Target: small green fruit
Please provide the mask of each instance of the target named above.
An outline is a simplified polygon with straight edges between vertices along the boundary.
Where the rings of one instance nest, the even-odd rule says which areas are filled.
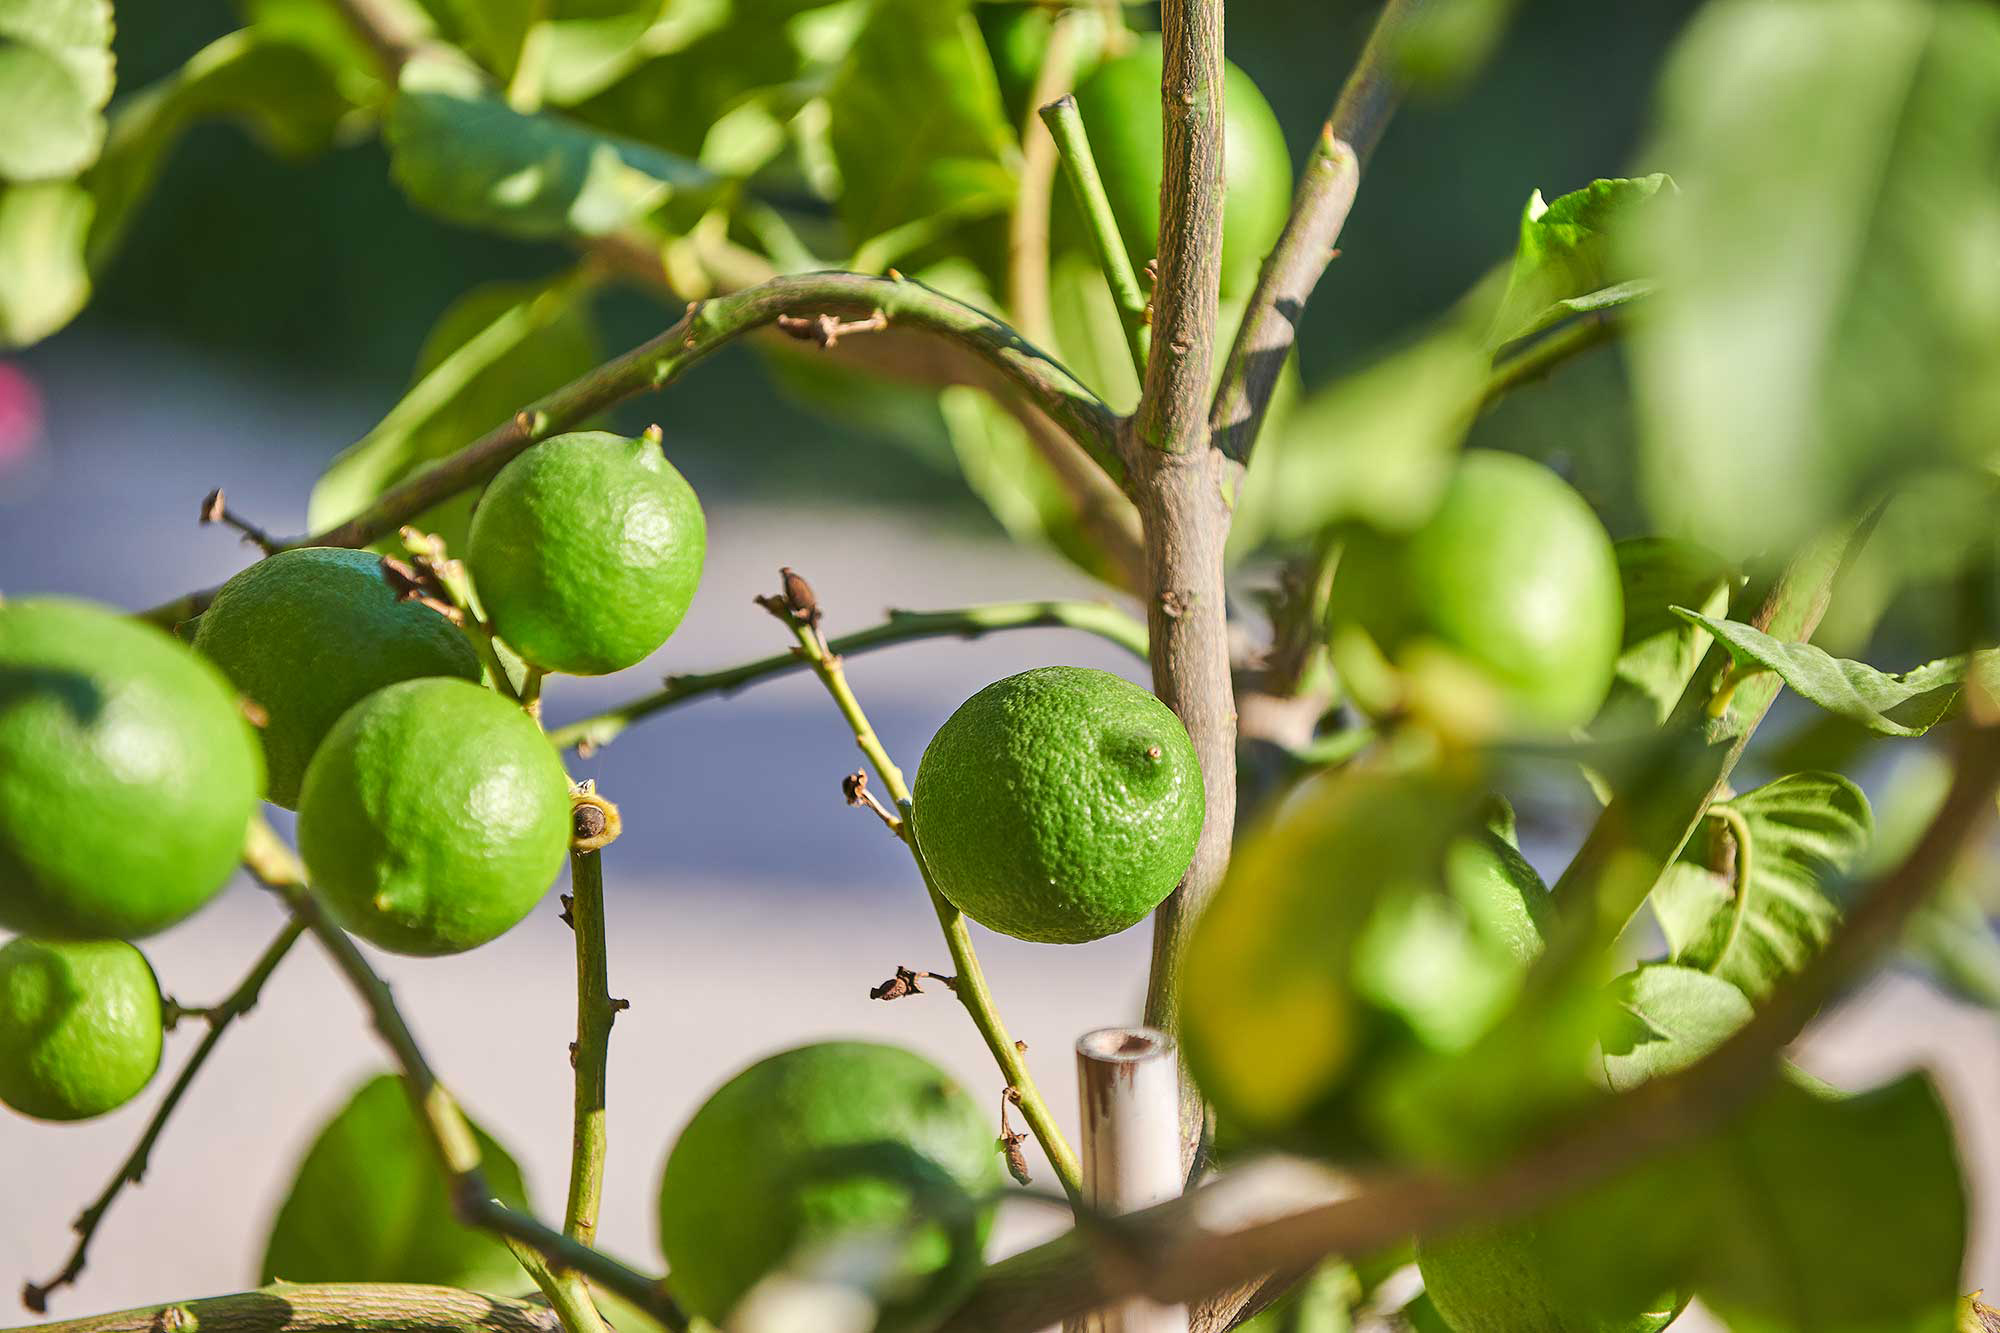
[[[77,1121],[110,1112],[141,1092],[158,1067],[162,1046],[162,1007],[156,979],[145,958],[132,945],[116,940],[57,942],[21,937],[0,948],[0,1101],[24,1115],[51,1121]]]
[[[184,919],[211,899],[233,873],[264,779],[254,736],[223,676],[169,635],[105,609],[60,599],[0,604],[0,927],[55,938],[124,938],[148,935]]]
[[[1191,741],[1179,718],[1150,692],[1107,672],[1074,667],[1046,667],[1010,676],[972,695],[939,729],[923,756],[913,792],[914,837],[938,889],[956,907],[988,928],[1029,941],[1079,944],[1121,931],[1139,922],[1172,891],[1192,860],[1206,811],[1201,769]]]
[[[401,602],[385,580],[378,554],[337,548],[303,548],[281,552],[244,569],[227,582],[197,623],[195,648],[218,664],[242,694],[262,707],[267,718],[260,732],[269,770],[268,800],[295,810],[306,765],[334,722],[359,700],[388,684],[419,677],[444,676],[478,682],[481,664],[461,631],[438,613],[415,601]]]
[[[487,689],[457,680],[429,677],[380,689],[345,714],[323,742],[307,772],[299,806],[298,843],[314,889],[344,928],[388,951],[427,956],[462,952],[494,939],[522,920],[551,885],[567,853],[570,835],[570,792],[563,766],[546,738],[521,710]]]
[[[892,1267],[904,1285],[919,1289],[886,1309],[880,1328],[905,1327],[961,1296],[975,1273],[990,1218],[989,1196],[1002,1182],[994,1129],[978,1106],[949,1076],[918,1055],[896,1047],[858,1042],[828,1042],[799,1047],[766,1058],[733,1077],[710,1097],[684,1129],[669,1156],[660,1185],[660,1234],[675,1295],[693,1312],[720,1325],[752,1285],[801,1249],[880,1239],[894,1246]],[[827,1156],[844,1150],[901,1170],[874,1171]],[[940,1192],[970,1212],[953,1223],[938,1210]]]
[[[527,661],[546,671],[583,675],[607,674],[637,663],[659,647],[679,625],[694,598],[705,558],[706,525],[695,493],[665,458],[657,440],[586,431],[554,437],[529,449],[502,469],[487,488],[474,514],[466,562],[495,631]]]
[[[1342,549],[1328,613],[1337,656],[1343,649],[1342,630],[1357,625],[1390,660],[1406,665],[1425,656],[1455,663],[1494,690],[1512,724],[1532,730],[1561,730],[1590,721],[1608,694],[1621,641],[1623,613],[1621,585],[1612,543],[1586,501],[1551,471],[1527,458],[1475,449],[1465,454],[1430,520],[1402,536],[1356,531]]]

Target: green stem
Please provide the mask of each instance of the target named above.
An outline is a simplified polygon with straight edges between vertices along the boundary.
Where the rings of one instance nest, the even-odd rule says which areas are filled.
[[[865,320],[880,311],[889,329],[921,333],[958,347],[1001,375],[1026,400],[1061,426],[1115,480],[1123,481],[1124,467],[1117,448],[1118,419],[1096,395],[1057,361],[992,316],[907,278],[831,272],[786,276],[690,306],[684,317],[658,336],[528,405],[504,424],[422,472],[389,489],[357,515],[324,531],[290,540],[285,545],[363,546],[444,500],[482,482],[530,446],[641,393],[666,387],[692,366],[743,335],[789,316]],[[198,614],[213,596],[212,589],[189,594],[142,613],[145,619],[172,625]]]
[[[456,1333],[561,1333],[557,1315],[548,1307],[531,1301],[442,1287],[405,1284],[298,1284],[277,1282],[265,1288],[24,1327],[8,1333],[167,1333],[179,1330],[203,1333]]]
[[[561,1322],[564,1333],[609,1333],[609,1329],[591,1297],[587,1284],[576,1273],[557,1270],[536,1248],[513,1236],[502,1235],[502,1241],[548,1300]]]
[[[1577,319],[1515,354],[1499,361],[1494,365],[1479,399],[1478,410],[1483,411],[1521,385],[1547,376],[1561,365],[1594,348],[1615,339],[1623,333],[1626,323],[1604,314],[1593,314]]]
[[[303,931],[303,925],[293,920],[268,945],[247,974],[227,998],[204,1013],[208,1029],[147,1124],[136,1144],[96,1199],[81,1213],[74,1226],[79,1238],[63,1270],[44,1284],[26,1283],[22,1293],[23,1304],[37,1313],[45,1312],[47,1295],[74,1282],[84,1269],[89,1245],[114,1200],[127,1185],[137,1185],[143,1178],[152,1151],[171,1116],[232,1023],[254,1007],[267,981]]]
[[[1136,375],[1144,377],[1149,345],[1148,305],[1101,179],[1075,97],[1067,94],[1041,108],[1040,113],[1058,149],[1060,161],[1083,216],[1086,232],[1107,281],[1123,326]]]
[[[992,632],[1028,628],[1064,627],[1092,633],[1143,658],[1146,651],[1144,626],[1123,613],[1099,602],[1053,600],[1036,602],[999,603],[958,609],[929,611],[889,610],[885,623],[831,640],[828,647],[839,656],[856,654],[902,642],[941,637],[975,639]],[[550,732],[550,739],[560,748],[580,747],[588,751],[609,743],[634,722],[687,701],[710,694],[727,692],[761,679],[803,669],[808,663],[789,651],[713,672],[667,677],[664,688]]]
[[[838,658],[825,652],[817,629],[776,611],[792,627],[800,653],[827,690],[855,736],[856,742],[904,816],[898,834],[909,848],[927,890],[956,969],[953,990],[971,1018],[1006,1080],[1019,1094],[1018,1104],[1073,1205],[1081,1202],[1081,1174],[1078,1160],[1056,1123],[1021,1052],[1004,1025],[971,942],[962,914],[939,893],[909,830],[911,793],[900,769],[889,756],[850,687]]]
[[[306,888],[302,865],[265,823],[253,823],[243,860],[257,878],[281,896],[295,917],[310,931],[368,1010],[374,1027],[396,1058],[411,1104],[445,1175],[455,1211],[464,1224],[527,1244],[551,1261],[545,1293],[556,1306],[589,1299],[581,1280],[586,1277],[643,1309],[675,1333],[686,1333],[688,1321],[662,1284],[494,1199],[485,1177],[477,1139],[452,1095],[437,1079],[395,1003],[391,991],[348,936],[333,923]],[[601,1333],[600,1327],[569,1327],[569,1333]]]
[[[564,1227],[565,1233],[582,1244],[594,1244],[600,1206],[607,1138],[606,1119],[608,1043],[618,1005],[609,994],[605,911],[600,851],[572,851],[570,919],[575,940],[577,977],[577,1037],[574,1049],[574,1116],[570,1180]]]

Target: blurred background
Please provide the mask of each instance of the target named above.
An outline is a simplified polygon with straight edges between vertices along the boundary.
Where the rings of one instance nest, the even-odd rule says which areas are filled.
[[[226,577],[249,558],[224,530],[195,526],[197,501],[220,484],[237,510],[277,533],[306,530],[306,494],[333,455],[365,434],[405,389],[428,331],[455,298],[482,281],[545,278],[570,260],[566,249],[450,226],[408,205],[375,138],[297,163],[274,157],[231,124],[200,124],[179,145],[81,319],[45,343],[0,361],[0,589],[145,606]],[[999,1088],[974,1032],[946,993],[877,1004],[867,991],[900,966],[943,969],[948,963],[907,858],[872,819],[842,805],[838,782],[859,756],[815,682],[794,676],[667,713],[574,767],[624,808],[627,832],[607,856],[613,992],[633,1002],[614,1030],[605,1245],[645,1267],[655,1256],[651,1202],[665,1146],[702,1096],[756,1054],[828,1035],[876,1036],[921,1048],[997,1104]],[[831,634],[873,623],[882,609],[1108,592],[1054,554],[1013,544],[962,478],[935,410],[883,427],[828,416],[790,396],[761,357],[739,346],[612,416],[617,429],[662,424],[669,456],[700,492],[711,523],[709,567],[692,615],[655,659],[616,678],[552,683],[546,708],[556,724],[651,688],[662,673],[710,669],[778,650],[785,636],[752,602],[788,563],[818,588]],[[1524,6],[1497,56],[1452,100],[1420,100],[1400,114],[1379,152],[1300,340],[1300,372],[1311,387],[1433,319],[1511,249],[1524,200],[1659,166],[1640,157],[1650,89],[1690,4],[1545,0]],[[256,1012],[230,1035],[157,1148],[145,1186],[116,1203],[77,1289],[58,1296],[57,1317],[250,1285],[271,1214],[314,1130],[384,1058],[331,970],[307,947],[285,961]],[[568,1144],[572,948],[553,896],[496,946],[446,961],[377,957],[447,1084],[522,1163],[539,1207],[559,1205]],[[1989,1018],[1907,974],[1888,977],[1816,1030],[1802,1061],[1833,1082],[1856,1087],[1917,1062],[1940,1069],[1974,1174],[1990,1187],[2000,1172],[2000,1041]],[[974,928],[999,1000],[1051,1100],[1075,1128],[1071,1043],[1082,1030],[1133,1018],[1145,983],[1145,930],[1076,949],[1024,945]],[[155,1092],[107,1119],[58,1130],[0,1118],[0,1286],[60,1267],[70,1219],[114,1168],[198,1032],[174,1034]],[[1058,661],[1145,676],[1143,664],[1081,634],[1035,631],[897,647],[853,661],[851,679],[893,754],[911,772],[931,732],[967,694],[1008,672]],[[1591,497],[1616,536],[1636,527],[1620,354],[1599,351],[1481,420],[1471,441],[1546,457]],[[1228,52],[1261,86],[1301,156],[1372,18],[1372,4],[1264,0],[1230,6]],[[220,998],[282,922],[261,892],[245,884],[147,949],[169,993],[191,1005]],[[239,21],[223,0],[118,6],[118,86],[151,84]],[[664,324],[658,301],[610,288],[594,304],[603,346],[618,351]],[[2000,1235],[1987,1188],[1966,1285],[2000,1284]],[[1055,1215],[1024,1206],[1008,1213],[1000,1244],[1016,1247],[1057,1228]],[[1545,873],[1558,869],[1575,832],[1551,825],[1532,850]]]

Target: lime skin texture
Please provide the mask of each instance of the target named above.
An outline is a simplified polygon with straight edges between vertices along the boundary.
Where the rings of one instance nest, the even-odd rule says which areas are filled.
[[[1470,450],[1464,455],[1432,517],[1417,530],[1397,537],[1360,530],[1343,547],[1330,601],[1329,625],[1359,624],[1391,660],[1438,648],[1471,665],[1498,690],[1512,722],[1531,730],[1559,730],[1587,723],[1601,706],[1612,683],[1623,623],[1622,590],[1612,543],[1588,503],[1549,469],[1529,459],[1494,451]]]
[[[120,940],[52,941],[20,937],[0,949],[0,1102],[27,1116],[53,1121],[76,1121],[103,1114],[127,1102],[144,1088],[158,1067],[162,1048],[162,1008],[157,981],[147,961],[135,947]]]
[[[1173,890],[1191,862],[1206,812],[1202,775],[1192,743],[1180,720],[1151,693],[1119,677],[1094,669],[1060,666],[1030,670],[989,685],[968,699],[940,728],[923,755],[913,792],[913,832],[937,890],[970,918],[998,932],[1034,942],[1082,943],[1116,933],[1138,923]]]
[[[550,887],[566,856],[570,837],[569,783],[559,758],[539,728],[519,708],[482,686],[434,676],[387,686],[348,711],[330,732],[308,770],[299,805],[298,841],[313,889],[345,929],[391,952],[427,956],[460,953],[494,939],[522,920]]]
[[[194,647],[219,665],[241,693],[264,709],[267,719],[260,732],[269,770],[269,801],[296,810],[306,765],[336,720],[363,697],[389,684],[418,677],[447,676],[476,682],[482,677],[478,658],[458,627],[417,601],[400,602],[383,576],[379,554],[338,548],[312,547],[280,552],[242,570],[225,584],[197,623]]]
[[[189,916],[214,896],[233,874],[264,783],[263,760],[231,686],[214,667],[158,629],[82,602],[41,599],[0,604],[0,927],[51,938],[134,938],[154,933]]]
[[[1001,1185],[999,1145],[989,1121],[967,1093],[928,1060],[899,1047],[851,1041],[810,1044],[769,1056],[734,1076],[707,1100],[680,1134],[665,1165],[660,1188],[660,1235],[674,1293],[691,1311],[719,1325],[752,1286],[799,1248],[866,1238],[923,1219],[899,1244],[896,1269],[926,1290],[912,1305],[937,1308],[964,1294],[976,1271],[992,1211],[989,1198]],[[815,1159],[842,1150],[876,1152],[976,1209],[970,1232],[958,1246],[895,1175],[837,1168],[814,1171]],[[923,1313],[918,1309],[886,1310],[881,1328],[908,1327]]]
[[[706,524],[694,491],[664,457],[658,441],[595,431],[556,436],[527,450],[495,475],[474,512],[466,560],[477,590],[495,631],[525,660],[543,671],[598,676],[630,667],[658,648],[681,623],[695,595],[705,558]]]
[[[1119,230],[1135,269],[1141,269],[1157,255],[1163,152],[1161,99],[1164,59],[1159,35],[1147,33],[1125,54],[1105,62],[1075,90],[1077,103]],[[1224,142],[1225,170],[1221,295],[1243,294],[1253,288],[1263,259],[1280,234],[1292,203],[1291,158],[1275,113],[1246,73],[1225,61],[1224,90]]]

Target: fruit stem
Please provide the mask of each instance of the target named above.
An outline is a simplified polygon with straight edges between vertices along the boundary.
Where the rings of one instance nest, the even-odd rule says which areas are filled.
[[[577,977],[577,1021],[574,1063],[574,1117],[569,1189],[563,1229],[568,1236],[586,1245],[594,1243],[600,1205],[607,1140],[606,1114],[608,1042],[617,1007],[608,990],[607,938],[600,850],[571,850],[572,899],[568,909],[575,942]]]
[[[1083,216],[1087,235],[1106,278],[1125,333],[1135,373],[1144,378],[1150,343],[1149,305],[1120,232],[1074,96],[1065,95],[1040,108],[1040,114],[1056,144],[1063,169]]]
[[[495,1199],[485,1177],[477,1139],[451,1093],[439,1082],[399,1010],[387,983],[374,971],[352,939],[332,922],[306,887],[303,865],[261,818],[251,825],[244,851],[244,863],[259,880],[281,897],[296,919],[311,932],[369,1012],[374,1027],[395,1056],[407,1094],[442,1169],[455,1211],[461,1223],[528,1246],[551,1262],[530,1272],[558,1312],[589,1302],[586,1277],[641,1308],[673,1333],[689,1333],[690,1323],[663,1284]],[[601,1321],[573,1324],[565,1317],[568,1333],[605,1333]]]
[[[763,604],[790,627],[799,645],[797,652],[821,681],[852,730],[857,743],[903,816],[898,834],[910,850],[930,899],[956,970],[954,993],[964,1006],[1006,1080],[1019,1094],[1016,1100],[1073,1206],[1081,1200],[1081,1174],[1077,1157],[1061,1133],[1029,1070],[1023,1054],[1004,1026],[961,914],[938,890],[910,831],[911,794],[900,769],[891,759],[849,685],[838,655],[829,652],[816,624],[785,612],[781,599],[771,599]]]
[[[295,919],[264,949],[249,972],[225,1000],[199,1014],[209,1027],[147,1124],[136,1144],[96,1199],[79,1216],[74,1227],[79,1239],[63,1269],[46,1283],[25,1283],[22,1294],[23,1303],[37,1313],[45,1312],[47,1295],[74,1282],[84,1269],[89,1246],[110,1205],[127,1185],[138,1185],[146,1172],[151,1152],[177,1106],[214,1051],[230,1024],[254,1007],[266,982],[306,928]],[[192,1016],[193,1011],[182,1010],[183,1015]]]

